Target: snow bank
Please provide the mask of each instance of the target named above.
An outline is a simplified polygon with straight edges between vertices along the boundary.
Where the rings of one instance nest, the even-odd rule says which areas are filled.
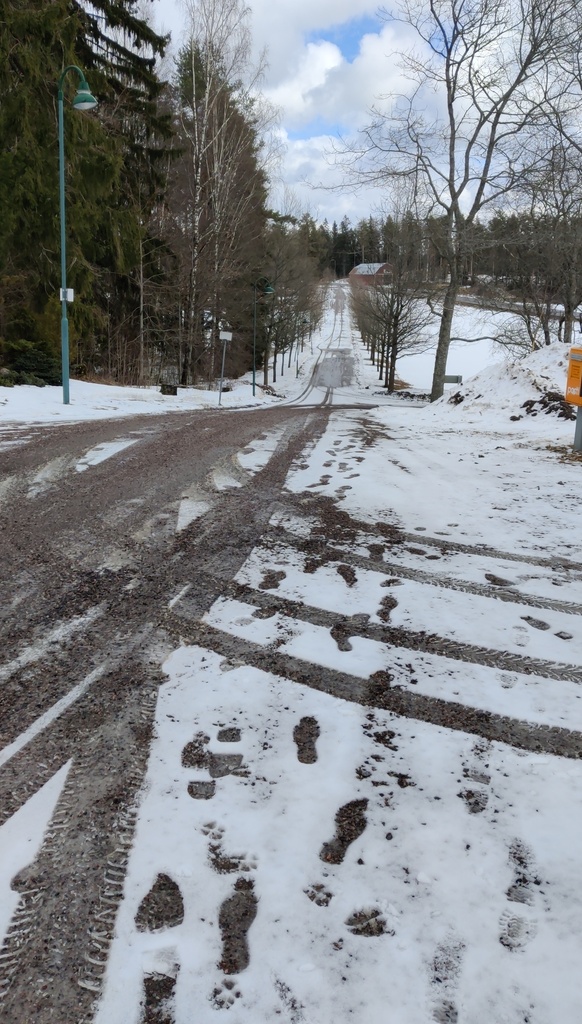
[[[479,424],[491,430],[532,428],[535,432],[551,433],[559,436],[572,434],[573,425],[567,414],[575,417],[575,408],[561,404],[565,389],[568,355],[567,346],[555,343],[522,359],[511,359],[487,367],[461,385],[448,390],[442,398],[423,410],[421,414],[428,419],[445,423]],[[549,411],[537,405],[548,393],[556,396]],[[528,412],[523,403],[535,403]]]

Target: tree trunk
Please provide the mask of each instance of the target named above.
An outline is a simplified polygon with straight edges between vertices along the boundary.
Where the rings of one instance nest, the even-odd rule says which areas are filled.
[[[269,354],[270,345],[268,341],[266,341],[263,356],[263,382],[264,386],[267,386],[269,382],[268,378],[269,364]]]
[[[564,327],[563,340],[564,344],[571,346],[572,344],[573,320],[573,310],[569,305],[565,307]]]
[[[434,370],[431,395],[431,401],[435,401],[443,395],[444,389],[444,379],[446,372],[448,353],[450,345],[452,323],[455,309],[455,305],[459,290],[459,278],[455,268],[450,277],[444,300]]]
[[[394,339],[391,346],[389,375],[388,380],[388,387],[387,389],[390,394],[394,392],[395,377],[397,350],[398,346],[396,338]]]
[[[182,365],[180,377],[180,382],[182,386],[186,386],[188,383],[188,374],[191,358],[191,348],[187,343],[184,348]]]
[[[145,382],[144,379],[144,263],[143,240],[140,223],[139,265],[139,357],[138,382],[139,386],[143,386]]]

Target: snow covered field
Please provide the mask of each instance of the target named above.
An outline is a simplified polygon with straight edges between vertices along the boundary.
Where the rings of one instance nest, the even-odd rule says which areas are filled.
[[[521,364],[496,363],[431,407],[418,408],[381,397],[382,409],[332,412],[326,432],[291,470],[285,487],[305,512],[276,511],[264,542],[251,553],[237,576],[241,598],[219,598],[204,618],[212,633],[301,665],[319,666],[353,682],[352,700],[194,645],[176,649],[164,666],[168,680],[159,693],[155,733],[110,959],[96,1013],[96,1024],[139,1024],[146,981],[159,1021],[315,1024],[431,1024],[579,1024],[581,1015],[582,909],[582,760],[551,753],[547,728],[582,732],[582,572],[579,535],[582,458],[571,455],[574,424],[522,404],[552,390],[564,392],[564,351],[554,345]],[[515,746],[366,704],[370,676],[412,701],[443,701],[518,726],[535,741]],[[329,533],[326,559],[314,560],[302,545],[322,532],[316,503],[328,499],[350,525],[349,541]],[[377,380],[362,347],[345,324],[341,344],[353,345],[357,384],[346,390],[367,399]],[[277,449],[275,430],[238,455],[240,466],[257,473]],[[0,863],[7,863],[0,898],[11,911],[7,847],[15,838],[11,822],[0,830]],[[46,820],[23,814],[19,844],[39,844]],[[385,623],[411,638],[409,647],[374,639],[373,629]],[[287,373],[277,387],[290,399],[304,390],[308,364],[298,379]],[[90,417],[105,411],[98,403],[73,382],[73,399]],[[444,637],[449,654],[423,648],[418,637]],[[126,398],[113,396],[107,415],[128,415]],[[313,352],[325,345],[332,322],[331,308]],[[10,428],[1,443],[27,443],[26,435]],[[343,616],[344,632],[329,630],[329,615]],[[6,423],[21,418],[8,404],[1,410]],[[151,397],[152,412],[175,400]],[[77,468],[86,471],[98,457],[89,453]],[[458,650],[487,651],[464,661]],[[269,608],[268,597],[291,606]],[[192,520],[186,507],[178,530]],[[169,603],[178,610],[185,591]],[[358,635],[364,622],[372,635]]]

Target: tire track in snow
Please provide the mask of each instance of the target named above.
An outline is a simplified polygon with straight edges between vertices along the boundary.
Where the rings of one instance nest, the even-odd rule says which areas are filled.
[[[544,598],[522,593],[514,589],[468,581],[462,581],[450,576],[433,573],[404,566],[395,560],[380,560],[359,555],[340,545],[328,541],[327,550],[336,553],[343,561],[360,568],[387,573],[434,587],[472,594],[510,603],[520,604],[541,609],[555,610],[572,615],[582,616],[582,605],[557,599]],[[285,543],[299,551],[305,550],[305,544],[294,534],[282,527],[278,527],[271,530],[273,538],[280,542],[282,533],[285,533]],[[482,554],[483,552],[470,548],[472,554]]]
[[[423,653],[439,655],[460,661],[482,665],[508,672],[517,672],[528,675],[539,675],[559,681],[580,682],[580,668],[576,665],[526,657],[522,655],[461,642],[437,635],[384,625],[369,624],[361,616],[345,617],[286,598],[280,598],[268,593],[258,591],[245,584],[233,583],[225,589],[224,596],[267,609],[316,625],[320,625],[340,633],[348,631],[350,636],[358,636],[395,647]]]
[[[188,623],[182,619],[168,617],[167,626],[183,639],[231,659],[235,658],[248,665],[276,674],[349,701],[390,711],[403,717],[417,719],[443,728],[475,734],[488,740],[505,743],[517,748],[539,753],[543,752],[574,759],[582,758],[582,733],[553,726],[538,725],[438,698],[430,697],[396,688],[390,688],[388,679],[385,683],[353,676],[329,668],[325,669],[233,636],[205,623]]]

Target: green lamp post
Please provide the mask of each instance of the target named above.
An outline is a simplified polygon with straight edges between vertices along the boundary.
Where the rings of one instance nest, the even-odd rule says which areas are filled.
[[[252,374],[252,395],[255,396],[256,386],[256,346],[257,324],[257,290],[259,289],[263,297],[268,297],[274,294],[275,289],[271,286],[265,278],[259,278],[253,285],[254,292],[253,311],[253,351]]]
[[[75,65],[69,65],[61,73],[58,84],[58,124],[59,146],[59,183],[60,207],[61,286],[60,298],[62,311],[61,320],[61,343],[63,404],[69,404],[69,333],[67,309],[67,303],[74,296],[67,290],[66,275],[66,233],[65,210],[65,164],[64,141],[64,108],[63,85],[64,79],[68,72],[72,70],[76,72],[79,78],[79,83],[76,94],[72,102],[73,109],[81,111],[90,110],[97,106],[98,102],[91,93],[82,71]]]

